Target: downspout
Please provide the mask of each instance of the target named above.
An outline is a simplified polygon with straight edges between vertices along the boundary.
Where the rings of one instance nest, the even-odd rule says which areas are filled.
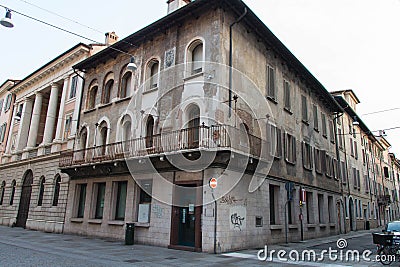
[[[77,74],[76,69],[73,69],[74,73],[78,76],[83,80],[82,85],[82,87],[80,97],[79,111],[78,114],[76,128],[76,136],[79,132],[79,128],[81,115],[82,107],[83,97],[85,82],[86,81],[85,78],[78,73]],[[75,147],[75,144],[74,145]]]
[[[232,110],[231,112],[232,106],[232,77],[233,53],[233,49],[232,30],[234,25],[238,23],[247,15],[248,11],[247,7],[245,7],[242,15],[230,25],[230,29],[229,36],[230,40],[229,49],[229,101],[228,99],[229,105],[229,117],[228,115],[229,119],[231,116]]]
[[[335,145],[337,157],[337,167],[338,173],[341,169],[340,152],[339,148],[338,131],[337,125],[337,121],[342,115],[343,117],[343,113],[339,114],[341,115],[337,114],[334,118],[334,122],[335,140]],[[341,204],[343,211],[343,216],[342,214],[343,220],[344,233],[346,233],[346,219],[344,205],[343,200],[344,202],[344,195],[343,184],[343,180],[339,180],[341,193],[342,199]],[[340,233],[342,229],[339,225]]]

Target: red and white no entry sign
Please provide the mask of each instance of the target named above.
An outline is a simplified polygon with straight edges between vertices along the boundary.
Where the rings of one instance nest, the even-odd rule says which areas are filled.
[[[217,186],[217,179],[215,178],[211,178],[209,182],[209,186],[213,189],[215,189]]]

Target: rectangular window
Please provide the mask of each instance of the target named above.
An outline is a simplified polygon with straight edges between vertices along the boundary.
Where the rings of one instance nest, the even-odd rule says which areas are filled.
[[[96,200],[95,215],[95,219],[102,219],[103,217],[104,206],[105,196],[106,183],[97,183],[95,184],[96,196]]]
[[[72,114],[68,114],[70,115],[66,115],[65,120],[64,131],[63,140],[67,140],[71,132],[72,118]]]
[[[306,192],[306,210],[307,214],[306,221],[307,224],[313,224],[314,222],[313,201],[313,193],[311,192]]]
[[[306,96],[302,95],[301,97],[302,111],[302,118],[303,122],[308,123],[308,109]]]
[[[267,66],[267,97],[272,98],[270,99],[276,100],[276,96],[275,79],[275,70],[271,66]]]
[[[347,183],[347,179],[345,162],[343,161],[340,163],[341,167],[341,172],[343,184],[346,184]]]
[[[288,224],[293,224],[294,218],[293,220],[294,214],[294,201],[289,201],[287,204],[287,208]]]
[[[87,184],[81,184],[77,185],[77,192],[78,198],[77,209],[77,213],[76,217],[79,218],[83,218],[84,216],[85,204],[86,198],[86,194]]]
[[[331,143],[335,143],[335,138],[334,125],[332,120],[329,120],[329,127],[330,139]]]
[[[305,142],[303,142],[302,145],[302,150],[303,164],[304,168],[309,169],[307,170],[312,170],[313,168],[313,162],[312,158],[313,152],[312,154],[312,149],[311,145]]]
[[[365,175],[365,192],[368,193],[369,193],[370,189],[369,180],[368,175]]]
[[[139,201],[138,210],[138,222],[145,223],[149,223],[150,221],[150,207],[152,200],[152,196],[151,198],[152,192],[152,180],[144,180],[140,181]]]
[[[345,217],[348,218],[349,216],[348,206],[348,202],[347,197],[344,198],[345,212]]]
[[[282,141],[281,130],[274,125],[270,124],[268,124],[267,130],[269,137],[268,135],[270,142],[270,154],[274,156],[276,158],[280,158],[282,155]]]
[[[0,102],[0,115],[1,115],[3,107],[4,99],[1,99]]]
[[[326,159],[325,157],[326,163],[326,176],[331,178],[332,176],[333,178],[333,159],[330,155],[326,155]]]
[[[125,218],[126,201],[127,191],[127,181],[120,181],[115,183],[116,189],[116,193],[115,214],[114,219],[117,220],[124,220]]]
[[[279,202],[279,192],[280,188],[281,187],[270,184],[269,187],[269,194],[270,220],[270,225],[274,225],[279,224],[278,212],[279,212],[278,204]]]
[[[317,131],[319,131],[319,126],[318,113],[318,109],[316,105],[313,105],[313,115],[314,125],[314,129]]]
[[[76,95],[76,91],[78,83],[78,76],[76,76],[72,77],[72,78],[70,90],[69,99],[71,99],[75,97]]]
[[[323,113],[321,113],[322,125],[322,133],[323,137],[327,138],[327,130],[326,115]]]
[[[361,186],[361,181],[360,172],[361,171],[357,170],[357,188],[360,192]]]
[[[284,107],[286,110],[291,111],[291,88],[290,83],[286,80],[284,80]]]
[[[357,142],[355,139],[354,144],[354,155],[355,159],[358,159],[358,151]]]
[[[285,139],[285,157],[286,161],[290,163],[295,164],[296,160],[296,138],[293,136],[287,133],[286,132]]]
[[[353,188],[356,189],[358,188],[357,172],[356,168],[352,168],[353,174]]]
[[[321,224],[325,223],[324,222],[324,196],[322,194],[318,194],[318,222]]]
[[[354,153],[353,140],[354,139],[350,138],[350,151],[351,151],[350,155],[353,157],[354,157]]]
[[[333,223],[334,221],[334,209],[333,198],[332,196],[328,196],[328,219],[329,223]]]
[[[338,129],[338,133],[339,137],[338,135],[339,143],[339,148],[342,149],[343,149],[343,134],[341,130],[342,129]]]

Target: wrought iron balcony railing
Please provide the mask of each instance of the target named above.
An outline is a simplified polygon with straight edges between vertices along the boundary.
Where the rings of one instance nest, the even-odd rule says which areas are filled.
[[[80,150],[62,152],[59,164],[60,168],[66,168],[83,164],[97,163],[107,161],[111,161],[126,158],[144,157],[153,155],[197,149],[228,149],[247,154],[256,157],[260,157],[262,144],[267,142],[256,136],[249,134],[234,127],[225,125],[216,125],[210,126],[200,125],[202,126],[167,132],[155,135],[143,137],[126,141],[88,148]]]

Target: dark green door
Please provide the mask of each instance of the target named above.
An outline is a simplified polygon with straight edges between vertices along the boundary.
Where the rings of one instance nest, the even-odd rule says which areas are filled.
[[[195,245],[195,224],[196,222],[194,210],[188,207],[179,207],[179,216],[178,237],[178,244],[183,246],[187,246],[194,247]]]

